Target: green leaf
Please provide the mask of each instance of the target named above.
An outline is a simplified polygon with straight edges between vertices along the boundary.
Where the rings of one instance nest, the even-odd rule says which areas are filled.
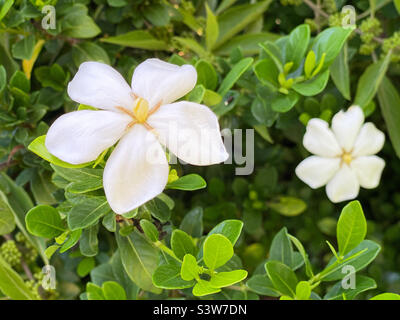
[[[40,157],[55,165],[66,168],[81,168],[90,165],[92,162],[82,164],[78,165],[73,165],[63,161],[58,158],[54,156],[49,152],[45,146],[45,139],[46,137],[47,136],[43,135],[38,137],[29,144],[28,149]]]
[[[77,269],[77,273],[80,277],[84,277],[88,275],[90,272],[95,266],[95,259],[92,257],[87,257],[83,259],[82,259],[78,265]]]
[[[26,229],[25,222],[25,218],[26,214],[33,206],[32,201],[26,191],[21,187],[16,184],[8,175],[1,171],[0,176],[0,188],[7,196],[8,203],[13,212],[16,224],[18,228],[24,235],[27,239],[39,253],[42,258],[44,263],[48,263],[48,260],[44,252],[45,248],[45,244],[44,239],[32,236]]]
[[[116,230],[116,216],[114,212],[111,211],[105,215],[104,216],[102,221],[102,225],[109,231],[111,232],[115,232]]]
[[[240,48],[245,56],[254,55],[258,53],[260,48],[258,44],[267,41],[274,41],[278,39],[279,35],[269,32],[263,32],[259,33],[248,33],[241,35],[236,36],[232,38],[227,42],[217,48],[214,52],[215,55],[225,56],[229,56],[232,51],[236,48]]]
[[[291,217],[296,216],[300,214],[305,211],[307,207],[305,202],[302,200],[297,198],[291,197],[280,197],[272,201],[267,203],[268,207],[269,207],[274,210],[285,216]]]
[[[292,245],[288,236],[286,227],[284,227],[276,234],[272,241],[270,248],[269,255],[269,259],[279,261],[283,263],[292,268],[294,267],[294,259],[293,254],[294,254],[293,250]]]
[[[351,259],[332,268],[331,266],[336,260],[335,256],[332,258],[325,269],[320,273],[323,273],[323,281],[334,281],[343,279],[342,268],[347,265],[350,265],[355,268],[356,272],[362,269],[371,263],[376,257],[382,248],[376,243],[372,241],[368,240],[364,240],[355,248],[345,255],[344,259],[348,258],[359,252],[363,251],[362,253]]]
[[[126,293],[123,287],[118,283],[114,281],[107,281],[103,283],[102,288],[103,293],[105,298],[105,300],[127,300],[127,298]]]
[[[101,38],[100,41],[128,47],[135,48],[150,50],[168,50],[167,44],[163,41],[157,39],[153,36],[147,31],[143,30],[136,30],[116,36],[104,38]]]
[[[350,74],[348,62],[348,51],[347,44],[345,44],[339,54],[334,61],[329,69],[331,77],[333,81],[337,88],[346,100],[351,100],[350,87]]]
[[[198,280],[199,278],[199,268],[196,259],[193,255],[189,254],[186,254],[183,258],[183,262],[180,271],[181,278],[186,281],[190,281],[194,279]]]
[[[79,242],[79,247],[82,254],[89,257],[96,256],[98,253],[98,239],[97,234],[98,236],[99,225],[97,224],[95,225],[90,227],[83,230],[82,235]]]
[[[194,287],[192,292],[194,296],[203,296],[220,292],[221,290],[222,289],[212,287],[209,281],[204,280],[200,279],[198,281]]]
[[[296,300],[308,300],[310,299],[311,291],[311,287],[308,281],[301,281],[297,284],[296,289]]]
[[[181,278],[181,267],[177,264],[168,264],[166,265],[162,265],[158,267],[155,271],[153,275],[153,282],[158,288],[169,289],[169,290],[176,289],[183,289],[192,287],[195,283],[191,278],[191,281],[186,281]]]
[[[246,286],[252,291],[258,294],[266,296],[274,297],[278,297],[280,294],[276,290],[272,282],[268,277],[267,275],[262,275],[258,274],[253,276],[247,281]]]
[[[186,254],[190,254],[194,256],[196,255],[197,251],[197,249],[193,241],[189,235],[185,232],[181,230],[177,229],[172,232],[171,241],[171,247],[176,256],[180,259],[184,259],[183,258]]]
[[[190,174],[183,176],[176,180],[172,182],[167,184],[166,188],[173,189],[192,191],[202,189],[206,187],[207,186],[206,182],[200,175],[196,174]]]
[[[316,55],[316,61],[320,61],[324,53],[326,54],[324,63],[322,71],[326,70],[333,62],[336,58],[350,34],[354,31],[352,28],[332,27],[326,29],[317,35],[314,41],[313,48],[312,48]]]
[[[274,62],[270,57],[268,57],[258,61],[255,63],[253,68],[255,73],[257,77],[263,84],[268,85],[275,89],[277,89],[279,86],[277,79],[278,79],[279,71]]]
[[[344,207],[339,218],[337,226],[337,239],[339,248],[339,252],[341,256],[343,256],[356,247],[363,241],[366,235],[367,229],[367,225],[366,221],[361,205],[358,201],[352,201]]]
[[[71,230],[83,229],[93,225],[103,216],[110,212],[111,210],[105,197],[84,197],[76,203],[68,213],[67,219],[68,225]]]
[[[220,234],[224,236],[229,239],[233,246],[235,244],[239,237],[241,233],[243,226],[243,222],[239,220],[226,220],[220,223],[211,230],[208,235],[216,234]]]
[[[384,77],[378,90],[378,99],[381,111],[386,124],[390,140],[398,158],[400,158],[400,128],[398,124],[400,123],[400,96],[398,91],[391,81],[386,77]]]
[[[88,8],[82,4],[74,4],[63,18],[61,21],[62,27],[62,31],[63,35],[74,38],[91,38],[97,36],[101,31],[99,27],[98,27],[91,17],[87,15]]]
[[[0,10],[0,21],[4,18],[14,3],[14,0],[5,0],[2,5],[1,9]]]
[[[297,278],[295,274],[289,267],[282,263],[278,261],[268,261],[265,265],[266,271],[276,290],[278,290],[282,295],[286,295],[295,298],[296,287],[298,282]]]
[[[57,189],[57,188],[51,181],[51,173],[47,171],[43,172],[38,171],[33,177],[31,181],[31,189],[35,199],[38,204],[51,205],[56,204],[57,200],[54,195]]]
[[[140,225],[144,233],[149,239],[150,241],[154,242],[158,241],[159,237],[159,233],[157,229],[154,224],[149,221],[145,219],[143,219],[140,221]]]
[[[10,233],[15,229],[16,225],[14,215],[10,207],[9,206],[6,196],[0,190],[0,235],[4,235]]]
[[[302,61],[309,44],[310,38],[310,27],[306,24],[302,24],[295,28],[289,35],[286,45],[286,62],[293,62],[292,70],[294,71],[298,69]]]
[[[205,60],[200,59],[196,63],[195,68],[196,66],[197,76],[197,85],[201,84],[206,88],[211,90],[215,90],[218,84],[218,77],[216,72],[214,68],[210,63]]]
[[[28,60],[32,57],[34,49],[35,43],[35,37],[34,35],[30,35],[26,37],[25,37],[21,40],[17,42],[12,46],[12,50],[11,51],[14,58],[18,59],[23,60],[23,59]]]
[[[214,47],[217,48],[226,42],[252,22],[261,16],[267,9],[272,1],[268,0],[267,1],[263,1],[253,4],[247,4],[236,6],[226,10],[222,14],[218,16],[219,32],[219,36],[217,41]]]
[[[195,207],[184,216],[180,225],[179,229],[180,229],[193,237],[199,238],[202,236],[203,232],[203,209],[200,207]]]
[[[75,66],[78,67],[84,62],[89,61],[94,61],[101,62],[106,64],[110,64],[110,60],[106,51],[101,47],[95,43],[87,41],[87,42],[78,43],[78,44],[72,47],[72,56]]]
[[[234,271],[224,272],[220,272],[212,276],[210,282],[211,286],[217,288],[227,287],[243,280],[247,277],[248,273],[247,271],[243,270],[232,270]]]
[[[371,278],[361,275],[357,275],[355,279],[356,285],[354,289],[352,288],[344,289],[341,281],[335,284],[327,293],[324,297],[324,300],[343,300],[343,294],[345,294],[346,300],[353,300],[359,294],[368,290],[375,289],[377,286],[375,281]]]
[[[311,278],[312,277],[314,276],[312,269],[312,267],[307,254],[301,242],[295,237],[291,235],[288,235],[290,239],[297,249],[301,255],[304,261],[306,271],[306,275]]]
[[[161,290],[153,285],[152,276],[157,267],[159,259],[158,250],[154,247],[141,235],[136,230],[125,237],[122,237],[118,232],[115,234],[120,252],[122,263],[126,272],[132,281],[137,285],[144,290],[152,292],[157,294],[161,292]]]
[[[309,80],[303,81],[305,82],[295,83],[292,87],[295,91],[304,96],[313,96],[318,94],[322,92],[325,88],[328,82],[330,72],[328,68],[327,70],[315,77]]]
[[[206,28],[205,32],[206,44],[207,49],[210,51],[212,50],[218,38],[219,34],[219,28],[217,18],[209,7],[207,3],[206,4],[206,10],[207,14],[206,23]]]
[[[69,236],[67,240],[65,241],[60,249],[60,253],[62,253],[68,250],[77,244],[82,234],[82,229],[77,229],[79,230],[72,231]]]
[[[174,36],[173,41],[175,41],[181,46],[188,50],[192,51],[196,54],[201,58],[206,57],[208,57],[209,53],[204,49],[202,45],[201,45],[195,40],[191,38],[179,37],[175,37]]]
[[[105,300],[104,294],[102,288],[94,284],[89,282],[86,286],[86,291],[88,300]]]
[[[152,4],[145,7],[143,11],[143,13],[144,17],[150,21],[154,26],[160,27],[165,26],[169,23],[170,19],[168,8],[167,6],[162,4],[163,3],[152,3]]]
[[[381,293],[383,294],[379,294],[369,299],[372,300],[400,300],[400,296],[399,294],[391,293]]]
[[[221,84],[218,90],[218,92],[221,96],[225,96],[228,92],[234,85],[239,79],[244,72],[251,66],[253,62],[253,58],[248,57],[250,58],[245,58],[236,63],[229,72],[224,79]]]
[[[26,226],[29,232],[34,235],[41,237],[48,238],[53,238],[58,236],[64,232],[65,230],[64,224],[57,210],[51,206],[43,205],[39,205],[29,210],[25,218]]]
[[[214,270],[226,264],[232,257],[234,253],[232,244],[230,240],[226,237],[220,234],[210,234],[206,239],[203,246],[203,259],[207,267]]]
[[[290,90],[288,94],[283,94],[279,93],[277,97],[274,98],[271,102],[271,106],[274,111],[283,113],[288,111],[292,109],[297,102],[299,98],[299,96],[295,91],[291,90]]]
[[[370,65],[364,72],[359,79],[356,93],[355,97],[354,104],[359,106],[364,109],[371,101],[374,97],[385,75],[389,65],[390,61],[390,53],[384,58],[377,62]]]
[[[163,223],[167,221],[170,217],[171,211],[168,206],[165,202],[158,198],[154,198],[145,204],[145,208],[150,212],[152,216],[159,220]]]
[[[188,100],[192,102],[199,103],[201,103],[205,94],[206,89],[205,89],[203,85],[196,85],[194,89],[188,94]]]
[[[14,300],[38,300],[33,294],[30,288],[28,288],[21,276],[17,273],[5,262],[0,255],[0,291],[10,298]]]
[[[54,254],[60,247],[60,245],[52,245],[47,248],[46,247],[45,253],[48,258],[48,259],[52,259],[51,258]]]

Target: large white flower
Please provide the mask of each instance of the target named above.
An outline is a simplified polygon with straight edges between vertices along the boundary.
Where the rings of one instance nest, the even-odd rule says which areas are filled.
[[[210,165],[225,161],[228,157],[220,133],[217,117],[207,106],[185,101],[172,103],[192,90],[198,80],[195,68],[189,65],[178,66],[155,59],[148,59],[135,68],[130,87],[119,73],[108,65],[96,62],[86,62],[81,65],[77,73],[68,86],[68,93],[71,99],[82,104],[93,106],[102,110],[85,110],[68,113],[58,118],[52,125],[47,134],[45,144],[49,152],[66,162],[73,164],[79,164],[95,160],[102,152],[120,140],[107,162],[104,170],[103,183],[106,196],[111,207],[116,213],[121,214],[134,209],[161,193],[164,189],[168,180],[169,168],[165,153],[161,145],[166,146],[172,153],[185,162],[196,165]]]
[[[371,189],[378,186],[385,163],[381,158],[375,156],[384,146],[385,135],[370,122],[364,124],[364,115],[362,109],[358,106],[352,106],[346,112],[340,111],[332,118],[332,126],[330,130],[327,122],[317,118],[309,120],[303,140],[304,147],[314,155],[307,158],[298,165],[295,171],[297,176],[304,182],[314,189],[326,185],[326,192],[329,199],[334,203],[353,199],[358,196],[360,186],[367,189]]]

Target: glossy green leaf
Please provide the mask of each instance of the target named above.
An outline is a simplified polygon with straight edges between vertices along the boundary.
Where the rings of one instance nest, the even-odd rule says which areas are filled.
[[[282,294],[280,295],[286,295],[294,298],[296,293],[296,287],[298,282],[297,278],[295,274],[289,267],[282,263],[278,261],[269,261],[265,264],[265,268],[268,275],[276,290]]]
[[[243,270],[232,270],[234,271],[224,272],[220,272],[212,276],[210,282],[211,286],[217,288],[227,287],[243,280],[247,277],[247,271]]]
[[[57,210],[50,206],[44,205],[40,205],[35,207],[28,211],[26,215],[25,220],[28,231],[34,235],[41,237],[47,238],[51,238],[56,237],[64,232],[65,230],[64,224]]]
[[[184,259],[183,258],[186,254],[190,254],[196,257],[197,249],[193,241],[189,235],[185,232],[181,230],[177,229],[172,232],[171,241],[171,247],[176,256],[180,259]]]
[[[183,176],[176,180],[170,183],[168,183],[166,187],[170,189],[175,189],[188,191],[192,191],[205,188],[207,186],[206,182],[200,175],[196,174],[189,174],[184,176]]]
[[[220,234],[210,234],[206,239],[203,246],[203,259],[207,267],[214,270],[222,266],[226,263],[232,258],[233,254],[233,246],[230,240],[226,237]]]
[[[366,235],[367,231],[367,225],[366,221],[361,205],[358,201],[353,201],[346,205],[343,209],[338,221],[337,228],[337,238],[339,249],[339,253],[343,256],[356,247],[363,241]]]

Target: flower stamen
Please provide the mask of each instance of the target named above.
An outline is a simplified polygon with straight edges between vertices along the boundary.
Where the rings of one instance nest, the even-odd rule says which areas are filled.
[[[349,165],[353,159],[351,154],[349,153],[345,153],[347,152],[343,153],[342,158],[342,159],[345,163]]]
[[[162,103],[162,100],[160,100],[149,112],[148,116],[149,116],[156,112],[160,107]]]
[[[137,119],[139,123],[143,123],[147,120],[149,113],[149,106],[148,101],[142,98],[138,98],[136,101],[136,104],[133,110],[136,118]]]

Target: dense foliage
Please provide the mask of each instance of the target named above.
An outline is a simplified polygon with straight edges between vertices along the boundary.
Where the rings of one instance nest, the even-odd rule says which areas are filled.
[[[400,1],[374,0],[343,1],[339,0],[266,0],[258,1],[236,0],[0,0],[0,236],[0,299],[164,299],[168,298],[247,299],[281,298],[288,299],[367,299],[386,292],[381,298],[399,299],[400,290],[400,159],[400,64]],[[115,67],[129,83],[135,67],[152,56],[177,65],[192,64],[198,72],[197,85],[184,99],[206,105],[218,116],[221,128],[226,132],[243,129],[243,154],[249,151],[253,141],[245,139],[245,129],[254,129],[254,170],[248,175],[237,175],[237,169],[246,165],[235,157],[233,163],[201,167],[178,164],[171,165],[166,189],[162,194],[131,212],[118,216],[111,210],[104,193],[102,180],[103,170],[112,148],[106,150],[96,161],[82,165],[72,165],[55,157],[44,147],[45,135],[56,118],[67,112],[93,108],[73,102],[67,94],[67,86],[83,61],[99,61]],[[313,190],[295,176],[295,167],[309,154],[301,142],[310,118],[320,118],[329,122],[335,113],[354,104],[361,106],[367,121],[373,122],[387,137],[380,157],[386,161],[380,185],[372,190],[361,189],[356,202],[331,203],[323,189]],[[342,285],[345,265],[353,266],[357,272],[355,289],[344,289]],[[356,12],[355,26],[351,22],[352,11],[341,10],[348,3]],[[49,264],[55,269],[41,269]]]

